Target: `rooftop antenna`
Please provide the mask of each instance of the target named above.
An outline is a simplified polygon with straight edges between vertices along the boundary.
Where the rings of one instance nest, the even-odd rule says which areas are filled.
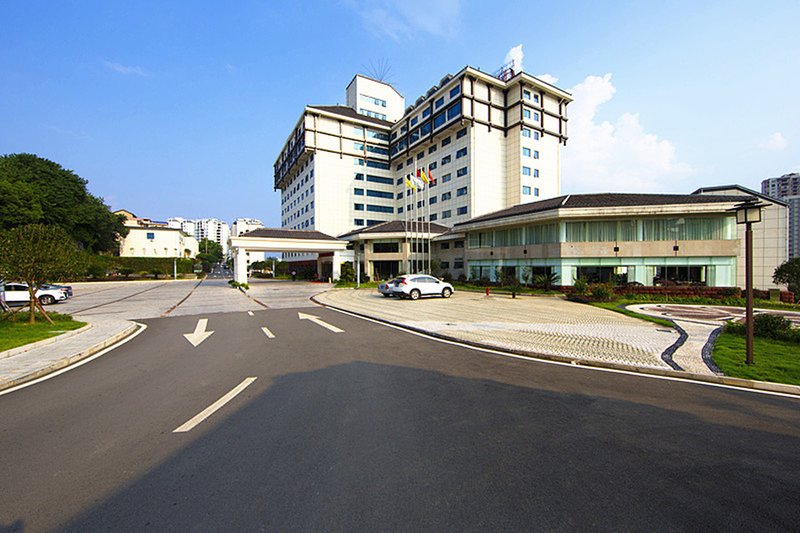
[[[386,84],[391,84],[391,76],[392,78],[391,68],[387,59],[385,58],[381,58],[376,60],[370,60],[369,65],[364,67],[365,72],[372,78]]]

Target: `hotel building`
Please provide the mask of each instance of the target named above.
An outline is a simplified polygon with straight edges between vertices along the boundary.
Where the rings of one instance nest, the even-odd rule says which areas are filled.
[[[780,177],[763,180],[761,184],[761,192],[771,197],[785,201],[788,205],[789,220],[788,225],[788,258],[793,258],[800,257],[800,173],[793,173],[791,174],[786,174]]]
[[[425,220],[449,226],[486,213],[560,194],[560,148],[567,140],[566,105],[572,100],[568,93],[522,72],[509,74],[502,79],[467,66],[455,75],[447,75],[404,110],[405,100],[391,85],[357,74],[346,88],[347,106],[306,106],[274,165],[274,188],[281,191],[281,220],[283,229],[314,230],[333,236],[393,220]],[[406,186],[406,179],[424,167],[436,180],[424,191],[415,192]]]

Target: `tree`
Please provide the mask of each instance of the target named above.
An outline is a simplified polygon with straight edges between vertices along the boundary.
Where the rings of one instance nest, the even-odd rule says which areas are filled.
[[[6,279],[20,280],[27,283],[30,299],[29,304],[30,310],[29,323],[35,323],[35,311],[38,307],[46,319],[53,323],[36,297],[36,291],[43,284],[59,280],[77,273],[83,268],[81,254],[76,244],[63,228],[56,226],[48,226],[40,224],[32,224],[0,231],[0,275]]]
[[[777,284],[783,284],[788,285],[788,289],[795,294],[796,299],[800,293],[800,257],[796,257],[785,262],[776,268],[773,275],[773,282]]]
[[[28,224],[40,224],[60,226],[75,241],[88,251],[114,251],[117,246],[117,237],[127,235],[128,230],[124,225],[124,217],[113,214],[103,200],[92,195],[86,190],[87,181],[56,163],[32,154],[11,154],[0,157],[0,229],[7,229]]]
[[[195,258],[202,262],[203,271],[210,272],[212,265],[221,261],[223,257],[222,248],[220,244],[206,238],[204,238],[199,241],[199,252]]]

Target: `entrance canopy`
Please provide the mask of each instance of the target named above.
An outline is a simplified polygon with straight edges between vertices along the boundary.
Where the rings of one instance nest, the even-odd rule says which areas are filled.
[[[333,253],[333,278],[338,278],[340,274],[341,255],[347,248],[348,242],[317,231],[283,229],[279,228],[260,228],[236,237],[230,237],[229,244],[234,260],[234,279],[238,282],[247,282],[247,252],[284,252]]]

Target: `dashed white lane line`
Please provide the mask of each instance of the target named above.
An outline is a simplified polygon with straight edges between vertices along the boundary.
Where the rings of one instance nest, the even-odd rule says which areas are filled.
[[[234,398],[257,379],[256,377],[248,377],[238,385],[215,402],[182,425],[172,431],[175,433],[181,433],[190,431],[195,427],[217,411]]]
[[[247,311],[247,314],[252,317],[253,315],[254,317],[254,313],[251,311]]]
[[[271,339],[275,338],[275,335],[266,327],[261,327],[261,329],[267,337]]]

